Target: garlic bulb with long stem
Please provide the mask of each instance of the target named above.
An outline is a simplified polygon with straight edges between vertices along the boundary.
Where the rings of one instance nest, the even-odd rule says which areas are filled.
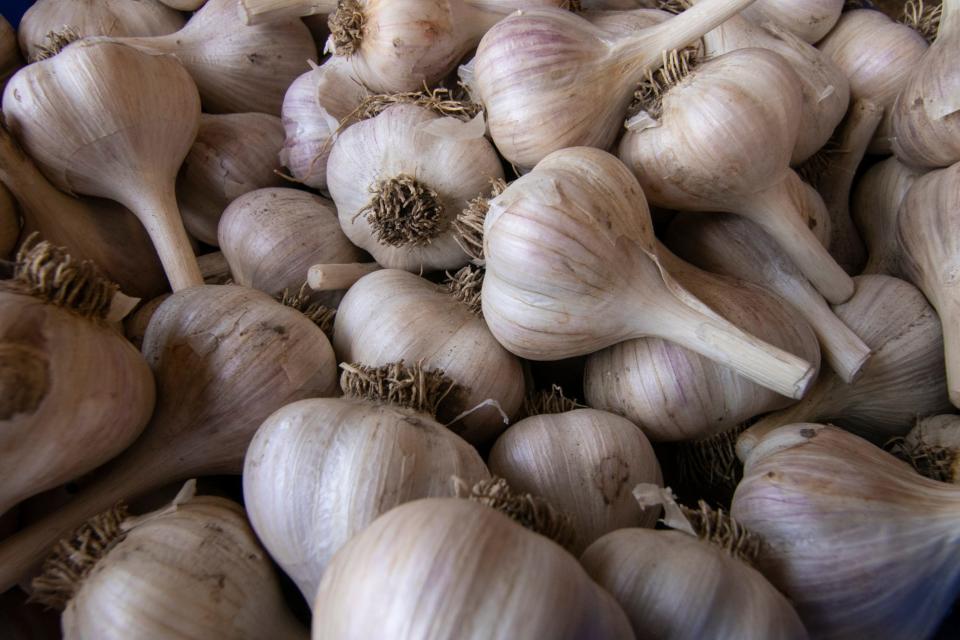
[[[486,270],[482,293],[483,315],[493,335],[511,352],[533,360],[554,360],[591,353],[625,340],[647,336],[666,338],[730,367],[755,382],[790,397],[802,397],[815,374],[816,366],[744,333],[694,297],[667,272],[657,256],[655,240],[644,195],[634,175],[615,157],[599,149],[580,147],[554,152],[490,202],[483,229]]]
[[[833,30],[819,43],[818,48],[840,68],[849,80],[851,100],[868,100],[883,109],[882,120],[870,143],[869,152],[876,154],[888,154],[892,152],[892,109],[899,93],[928,47],[923,37],[913,29],[888,17],[880,11],[865,9],[843,12]]]
[[[17,40],[17,33],[6,19],[0,14],[0,92],[2,92],[9,77],[13,75],[23,64]]]
[[[635,89],[647,72],[662,64],[662,51],[684,47],[744,8],[755,0],[709,0],[659,24],[620,35],[609,32],[570,12],[558,10],[529,10],[512,15],[496,24],[482,39],[472,64],[472,77],[468,85],[472,97],[484,105],[491,137],[502,155],[520,169],[529,169],[553,151],[576,146],[610,147],[619,134]]]
[[[900,163],[895,156],[874,165],[860,177],[855,186],[851,206],[852,217],[867,248],[868,258],[863,274],[884,274],[902,278],[902,250],[898,237],[897,221],[901,204],[913,183],[923,172]]]
[[[743,15],[757,23],[772,22],[792,32],[807,42],[816,43],[829,33],[841,16],[844,0],[758,0],[755,4],[745,9]]]
[[[377,271],[361,278],[350,287],[339,306],[335,324],[334,348],[340,360],[378,366],[398,361],[417,362],[426,368],[442,370],[459,388],[459,392],[449,394],[440,405],[441,416],[449,428],[471,443],[480,445],[490,441],[506,427],[505,419],[516,417],[524,397],[524,377],[521,361],[497,343],[480,314],[479,296],[483,275],[474,268],[466,267],[445,283],[437,285],[408,272],[391,269]]]
[[[203,283],[181,220],[174,191],[175,176],[195,137],[200,117],[200,103],[196,87],[183,67],[171,57],[148,55],[126,45],[109,42],[76,42],[52,58],[26,66],[11,79],[3,95],[3,111],[8,126],[48,178],[64,191],[114,199],[133,211],[150,235],[174,291]]]
[[[154,379],[142,355],[106,320],[116,288],[103,278],[89,262],[81,263],[47,242],[33,244],[29,238],[18,254],[13,279],[0,281],[0,464],[6,477],[0,488],[0,515],[22,500],[80,476],[119,454],[139,436],[154,410]]]
[[[357,640],[378,637],[424,640],[431,638],[485,639],[490,638],[560,638],[574,640],[628,640],[634,637],[626,616],[610,595],[594,583],[571,555],[545,537],[531,532],[492,508],[463,498],[428,498],[400,505],[380,517],[339,551],[321,581],[313,606],[313,639]]]
[[[931,637],[941,619],[948,613],[960,589],[960,490],[955,486],[923,478],[900,461],[861,438],[834,427],[802,423],[781,427],[763,438],[746,458],[744,479],[736,489],[731,515],[765,540],[758,558],[759,570],[792,601],[812,637],[831,639],[857,639],[871,637],[899,640]]]
[[[890,442],[884,447],[895,455],[911,464],[921,475],[934,480],[960,485],[960,415],[938,415],[920,419],[907,435]]]
[[[442,371],[394,363],[383,367],[345,364],[341,383],[345,396],[341,398],[311,399],[289,404],[268,417],[258,430],[247,451],[243,475],[244,498],[254,530],[279,565],[294,579],[307,601],[311,603],[326,568],[339,549],[383,513],[400,504],[421,498],[449,496],[451,476],[460,477],[471,485],[490,476],[476,449],[436,421],[437,406],[455,385]]]
[[[467,256],[459,246],[451,223],[472,198],[489,191],[491,180],[504,178],[503,169],[495,149],[485,137],[481,115],[467,121],[442,115],[424,106],[403,103],[390,106],[374,117],[351,125],[336,138],[327,163],[327,187],[335,203],[344,233],[354,244],[368,251],[381,266],[418,272],[458,268],[467,264]]]
[[[18,581],[58,538],[94,514],[110,508],[119,500],[128,499],[164,484],[193,476],[241,472],[245,451],[257,428],[270,413],[291,402],[308,397],[332,395],[336,389],[335,354],[323,332],[300,312],[282,305],[266,294],[245,287],[205,285],[178,291],[162,303],[152,317],[142,348],[156,380],[157,404],[152,419],[141,437],[123,454],[109,464],[68,505],[0,543],[0,591]]]
[[[0,178],[0,259],[7,259],[12,253],[21,234],[21,221],[16,202]]]
[[[902,265],[906,276],[922,290],[936,310],[942,322],[948,387],[951,401],[955,407],[960,407],[960,282],[957,277],[960,266],[960,240],[955,232],[960,226],[960,162],[949,168],[931,172],[916,179],[903,201],[898,218],[898,238],[903,251]]]
[[[785,253],[828,301],[839,304],[853,295],[853,282],[804,223],[802,211],[808,206],[824,206],[809,194],[789,165],[798,130],[801,101],[796,74],[780,55],[763,49],[738,49],[703,63],[657,97],[642,101],[644,109],[631,121],[619,147],[619,157],[634,171],[652,205],[681,210],[739,213],[751,219],[771,235]],[[669,73],[683,73],[677,61],[668,60]],[[757,156],[757,149],[763,150],[763,158]]]
[[[307,633],[287,609],[274,568],[249,525],[240,505],[224,498],[194,495],[196,482],[191,480],[168,506],[141,516],[130,516],[122,506],[93,517],[70,536],[62,540],[45,564],[43,573],[33,581],[33,600],[63,610],[62,629],[65,640],[92,638],[109,640],[133,637],[155,640],[173,637],[192,640],[276,638],[280,640],[306,639]]]
[[[883,275],[857,276],[857,292],[849,302],[833,307],[836,314],[872,348],[873,354],[857,380],[848,385],[832,371],[824,371],[805,398],[791,407],[764,417],[741,435],[737,443],[738,456],[743,460],[751,447],[767,433],[782,425],[806,421],[830,421],[880,445],[892,437],[906,434],[917,416],[940,412],[949,408],[943,361],[943,336],[940,320],[919,291],[907,282]]]
[[[789,406],[791,399],[762,387],[731,370],[678,345],[659,338],[640,338],[619,343],[590,355],[587,360],[583,378],[586,402],[592,407],[622,415],[636,424],[655,442],[700,439],[728,430],[757,415]],[[820,352],[815,333],[800,314],[764,288],[702,271],[684,262],[660,245],[658,254],[668,270],[682,286],[715,311],[752,335],[811,362],[819,362]]]

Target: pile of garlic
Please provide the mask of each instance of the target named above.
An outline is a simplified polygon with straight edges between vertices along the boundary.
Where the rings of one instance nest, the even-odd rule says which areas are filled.
[[[15,29],[0,16],[0,636],[14,638],[364,639],[915,639],[956,637],[960,574],[960,20],[960,2],[792,0],[36,0]]]

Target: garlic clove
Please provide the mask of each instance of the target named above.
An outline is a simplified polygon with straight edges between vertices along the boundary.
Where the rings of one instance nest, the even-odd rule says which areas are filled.
[[[844,0],[760,0],[743,11],[744,16],[758,23],[770,21],[792,32],[807,42],[816,43],[829,33],[841,16]]]
[[[897,235],[897,223],[900,206],[915,179],[924,173],[901,164],[894,156],[871,167],[856,183],[851,206],[853,218],[865,242],[869,256],[863,274],[884,274],[902,278],[902,251]]]
[[[23,64],[17,41],[17,34],[6,18],[0,15],[0,93],[2,93],[7,81]]]
[[[960,415],[939,415],[920,419],[905,437],[895,439],[884,446],[887,450],[908,463],[919,473],[928,478],[946,483],[960,484]]]

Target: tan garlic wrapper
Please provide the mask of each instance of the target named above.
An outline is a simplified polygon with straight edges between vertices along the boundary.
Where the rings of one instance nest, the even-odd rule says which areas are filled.
[[[709,0],[659,24],[622,34],[612,33],[568,11],[543,9],[519,12],[499,21],[482,39],[471,67],[468,85],[472,98],[485,106],[490,134],[500,153],[509,161],[522,169],[529,169],[552,152],[563,148],[586,146],[609,149],[619,134],[635,89],[647,72],[662,65],[662,52],[684,47],[744,8],[755,0]]]
[[[315,263],[349,263],[361,260],[363,255],[342,233],[333,202],[307,192],[288,188],[268,188],[252,191],[237,198],[223,212],[218,231],[218,242],[237,283],[275,295],[282,293],[285,289],[296,290],[302,285],[308,270]]]
[[[107,321],[116,286],[104,279],[90,263],[81,263],[47,242],[30,243],[18,252],[13,279],[0,281],[0,462],[5,478],[0,489],[0,514],[26,498],[76,478],[118,455],[140,435],[153,413],[155,397],[154,378],[142,355]]]
[[[907,282],[883,275],[867,275],[856,277],[857,292],[849,302],[833,307],[837,316],[870,346],[873,353],[857,380],[848,384],[832,371],[824,370],[807,396],[791,407],[764,417],[741,435],[737,443],[737,455],[743,460],[752,446],[767,433],[782,425],[808,421],[828,421],[881,445],[892,437],[907,434],[916,417],[949,409],[943,357],[943,336],[940,320],[919,291]]]
[[[942,0],[939,28],[936,38],[919,62],[913,66],[907,82],[901,91],[893,108],[893,151],[901,162],[911,166],[927,169],[947,167],[960,161],[960,66],[956,62],[960,54],[960,0]]]
[[[489,442],[506,428],[506,418],[515,418],[523,402],[525,385],[521,361],[501,346],[491,334],[479,312],[479,297],[482,274],[471,268],[466,268],[445,283],[438,285],[405,271],[386,269],[361,277],[348,291],[339,305],[334,332],[334,348],[340,360],[377,366],[399,361],[420,362],[425,368],[442,370],[462,391],[448,395],[440,407],[441,415],[449,428],[468,441],[477,445]]]
[[[960,591],[960,488],[921,477],[899,460],[857,436],[829,426],[802,423],[781,427],[761,440],[745,461],[745,477],[736,489],[731,514],[764,540],[757,564],[764,575],[792,601],[812,637],[828,639],[859,639],[872,637],[901,640],[931,637]]]
[[[17,208],[17,204],[13,197],[2,181],[2,169],[0,169],[0,259],[8,259],[11,255],[21,234],[21,225],[20,214]]]
[[[200,103],[196,87],[183,67],[173,58],[146,54],[126,45],[109,42],[76,42],[52,58],[26,66],[11,79],[3,95],[3,112],[10,130],[53,183],[64,191],[113,199],[134,212],[151,237],[174,291],[203,283],[181,220],[174,192],[175,176],[196,135],[200,116]]]
[[[54,53],[58,38],[68,37],[108,36],[115,37],[138,36],[160,36],[175,32],[183,27],[186,21],[183,15],[163,5],[157,0],[138,0],[134,2],[127,0],[37,0],[23,15],[18,30],[20,49],[30,62]],[[47,37],[50,33],[58,34],[52,39]]]
[[[58,538],[95,514],[117,503],[171,482],[199,475],[241,473],[245,451],[257,428],[270,413],[287,404],[307,397],[330,396],[336,392],[336,369],[334,353],[321,329],[300,312],[281,304],[264,293],[238,286],[203,285],[176,292],[161,304],[150,321],[142,349],[157,381],[157,406],[144,435],[107,467],[66,506],[0,543],[0,591],[15,583]]]
[[[913,466],[921,475],[934,480],[960,485],[960,415],[938,415],[920,419],[905,437],[887,445],[887,449]]]
[[[482,292],[483,315],[492,333],[509,351],[531,360],[555,360],[592,353],[622,341],[648,336],[665,338],[730,367],[751,380],[790,397],[802,397],[817,371],[813,364],[748,335],[710,309],[677,282],[660,261],[644,195],[635,177],[619,159],[598,149],[579,147],[554,152],[490,202],[484,226],[485,277]]]
[[[228,204],[235,199],[256,189],[282,186],[286,183],[276,172],[279,167],[277,156],[284,142],[283,125],[278,117],[262,113],[244,113],[220,115],[202,114],[196,139],[184,161],[177,178],[177,197],[186,230],[195,238],[207,244],[218,246],[217,230],[220,218]]]
[[[805,224],[801,212],[812,202],[789,165],[798,131],[801,105],[798,77],[783,57],[764,49],[739,49],[702,63],[681,80],[627,123],[628,130],[620,143],[618,156],[634,171],[652,205],[681,210],[737,213],[748,217],[767,231],[822,295],[833,303],[843,302],[853,294],[853,283]]]
[[[343,231],[354,244],[369,252],[382,267],[419,272],[459,268],[469,261],[459,244],[451,223],[473,198],[489,192],[491,180],[504,178],[503,169],[495,149],[485,137],[482,116],[478,116],[468,122],[440,115],[425,107],[413,104],[399,104],[389,107],[373,118],[351,125],[336,138],[327,163],[327,187],[336,205]]]
[[[64,640],[137,638],[155,640],[174,637],[186,640],[252,640],[268,637],[283,640],[306,638],[307,634],[287,609],[273,565],[248,524],[242,506],[224,498],[193,495],[195,482],[191,480],[168,506],[141,516],[128,516],[124,509],[114,509],[91,520],[60,544],[45,566],[45,572],[33,582],[35,600],[62,609],[62,631]]]
[[[490,507],[460,498],[430,498],[404,504],[384,514],[337,553],[321,582],[313,606],[313,640],[364,640],[372,637],[419,639],[553,638],[569,640],[631,640],[634,636],[626,616],[612,597],[591,580],[575,558],[547,538],[527,530]]]
[[[2,92],[5,86],[7,81],[23,64],[17,40],[17,34],[6,18],[0,15],[0,92]]]
[[[772,22],[792,32],[807,42],[816,43],[829,33],[841,16],[844,0],[758,0],[755,4],[744,9],[743,15],[757,23]]]
[[[421,498],[450,496],[451,476],[460,477],[471,485],[490,476],[476,449],[435,420],[436,405],[451,382],[440,371],[392,365],[382,368],[344,365],[342,386],[346,397],[306,400],[287,405],[269,416],[258,430],[247,451],[243,475],[244,499],[256,534],[283,570],[291,577],[311,604],[322,576],[338,550],[382,514],[400,504]]]
[[[676,344],[659,338],[640,338],[619,343],[588,356],[583,381],[586,401],[590,406],[624,416],[635,423],[654,441],[696,440],[729,430],[757,415],[788,406],[793,400],[748,380],[731,369]],[[668,270],[680,284],[712,309],[751,335],[813,363],[821,361],[816,335],[802,315],[764,288],[703,271],[683,262],[660,245],[658,253]]]
[[[870,143],[869,152],[875,154],[890,154],[892,150],[892,109],[900,91],[915,70],[928,45],[922,36],[913,29],[890,18],[880,11],[865,9],[844,12],[831,32],[819,43],[818,48],[840,68],[849,80],[851,100],[868,100],[883,109],[883,118]]]
[[[924,172],[909,167],[899,162],[896,157],[891,157],[871,167],[856,183],[851,204],[852,217],[865,243],[869,257],[863,271],[864,274],[884,274],[902,278],[902,250],[898,237],[898,217],[901,204],[913,183]]]

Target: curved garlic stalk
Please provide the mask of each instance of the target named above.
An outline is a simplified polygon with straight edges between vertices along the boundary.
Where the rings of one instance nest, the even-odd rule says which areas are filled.
[[[942,482],[960,484],[960,415],[939,415],[920,419],[907,435],[890,442],[885,446],[891,453],[911,464],[922,476]]]
[[[23,64],[17,41],[17,35],[10,23],[2,16],[0,16],[0,93],[2,93],[7,81]]]
[[[901,205],[898,221],[898,238],[903,251],[902,266],[909,279],[921,289],[936,309],[942,322],[948,385],[951,403],[960,408],[960,285],[957,275],[960,264],[960,242],[955,231],[960,223],[960,162],[949,168],[932,172],[917,178]]]
[[[580,2],[583,11],[579,14],[592,24],[619,38],[627,36],[637,30],[651,27],[671,19],[674,16],[670,12],[658,9],[632,6],[625,8],[628,10],[605,8],[590,5],[606,5],[619,3],[600,2],[588,3]],[[625,0],[621,4],[630,4],[635,5],[644,3]]]
[[[757,23],[772,22],[792,32],[810,44],[816,43],[829,33],[841,16],[844,0],[759,0],[753,6],[745,8],[743,15]]]
[[[512,15],[496,24],[482,39],[472,65],[471,96],[485,106],[490,134],[500,153],[520,169],[529,169],[553,151],[574,146],[591,146],[608,150],[619,134],[635,89],[647,72],[661,65],[662,51],[683,48],[755,0],[708,0],[658,25],[618,36],[568,11],[532,10]]]
[[[809,206],[824,206],[817,195],[811,195],[789,165],[798,129],[801,101],[796,74],[781,56],[763,49],[739,49],[703,63],[658,98],[644,102],[645,109],[632,120],[619,146],[619,156],[632,168],[651,203],[668,208],[692,211],[718,211],[742,214],[757,223],[775,239],[780,247],[826,299],[836,304],[851,297],[854,284],[804,223],[802,211]],[[673,150],[669,155],[660,152],[665,148]]]
[[[588,354],[625,340],[647,336],[663,337],[728,366],[757,383],[790,397],[801,397],[815,374],[816,366],[746,334],[703,304],[674,280],[659,261],[644,193],[631,172],[616,157],[597,149],[582,147],[556,151],[490,202],[484,226],[485,275],[482,298],[483,315],[494,336],[511,352],[533,360],[554,360]]]
[[[283,127],[278,117],[262,113],[243,113],[239,114],[216,115],[202,114],[197,136],[181,167],[177,180],[177,197],[186,230],[194,237],[207,244],[218,246],[218,225],[225,208],[235,199],[255,189],[284,186],[284,181],[276,172],[279,152],[284,142]]]
[[[879,637],[900,640],[930,637],[950,609],[960,590],[960,491],[956,486],[925,479],[899,460],[854,435],[833,427],[814,424],[790,424],[767,435],[751,452],[745,463],[745,475],[734,496],[732,515],[764,540],[757,566],[793,603],[813,638],[836,639]]]
[[[307,280],[308,286],[315,291],[324,292],[342,290],[347,290],[363,277],[384,268],[375,262],[369,263],[330,263],[313,265],[309,268]]]
[[[893,122],[894,132],[893,151],[901,161],[908,165],[924,168],[946,167],[960,161],[960,67],[956,63],[960,50],[960,0],[942,0],[942,13],[936,39],[917,64],[912,69],[908,81],[901,91],[893,108]]]
[[[133,211],[149,234],[174,290],[203,283],[181,220],[174,192],[175,176],[196,135],[200,114],[200,102],[196,87],[182,66],[171,57],[148,55],[124,44],[85,41],[72,44],[54,57],[25,67],[11,79],[3,96],[3,112],[10,129],[49,179],[65,191],[114,199]]]
[[[620,343],[588,356],[583,379],[586,400],[590,406],[622,415],[635,423],[654,441],[670,441],[701,439],[728,430],[757,415],[788,406],[792,400],[750,381],[726,367],[711,361],[683,347],[659,338],[641,338]],[[659,245],[657,253],[668,270],[682,286],[715,311],[751,335],[811,362],[820,362],[820,352],[815,334],[803,317],[782,300],[761,287],[708,273],[684,262]]]
[[[353,638],[402,637],[412,640],[443,637],[477,640],[490,637],[579,638],[628,640],[635,638],[626,617],[613,598],[591,580],[573,556],[548,539],[530,531],[490,507],[462,498],[429,498],[404,504],[384,514],[342,548],[324,575],[314,601],[313,640]]]
[[[916,416],[940,412],[949,408],[943,362],[943,337],[940,320],[920,292],[908,283],[888,276],[869,275],[856,278],[857,292],[849,302],[834,307],[837,316],[856,332],[873,351],[859,378],[851,384],[844,383],[833,371],[824,371],[805,398],[788,409],[768,415],[745,431],[737,441],[737,452],[741,461],[763,436],[782,425],[806,421],[829,421],[881,445],[892,437],[907,434]]]
[[[2,181],[2,167],[0,167],[0,259],[6,259],[10,257],[21,234],[21,222],[16,202]]]
[[[884,274],[902,278],[902,250],[897,235],[897,223],[900,206],[913,183],[924,172],[909,167],[899,162],[896,157],[892,157],[871,167],[857,182],[852,199],[852,216],[867,246],[868,258],[863,274]]]
[[[130,448],[108,465],[68,505],[0,543],[0,591],[15,583],[55,541],[85,520],[121,501],[182,478],[221,473],[240,473],[248,443],[263,420],[276,409],[302,398],[334,394],[336,388],[335,357],[324,333],[300,312],[282,305],[264,293],[237,286],[202,285],[177,292],[161,304],[151,320],[142,349],[157,381],[157,407],[145,432]]]
[[[890,154],[892,150],[892,110],[898,94],[916,68],[928,46],[923,37],[913,29],[891,19],[880,11],[864,9],[844,12],[834,28],[819,44],[818,48],[840,68],[849,80],[851,99],[872,101],[883,110],[883,116],[868,149],[872,154]]]

